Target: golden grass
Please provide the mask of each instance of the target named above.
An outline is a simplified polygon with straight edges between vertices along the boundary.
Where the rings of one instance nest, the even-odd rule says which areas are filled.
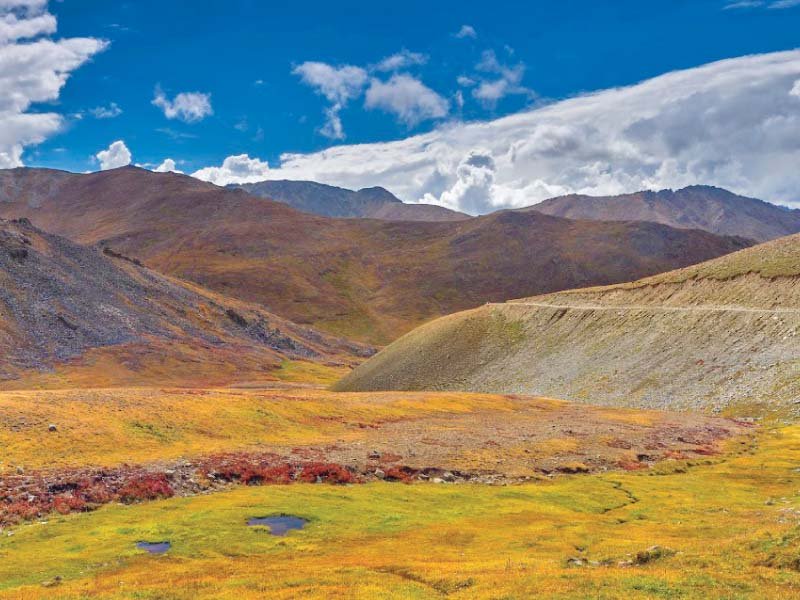
[[[27,468],[40,468],[148,462],[234,450],[252,450],[267,445],[287,447],[360,439],[366,430],[358,425],[372,425],[395,420],[486,410],[511,410],[516,404],[504,396],[450,393],[416,393],[336,394],[318,389],[272,390],[235,389],[119,388],[107,389],[25,391],[0,392],[0,471],[21,465]],[[525,402],[552,408],[564,403],[532,399]],[[47,431],[50,423],[58,427],[57,433]]]
[[[0,596],[12,598],[237,598],[469,598],[788,598],[800,595],[800,573],[790,567],[800,554],[800,472],[800,425],[760,434],[756,450],[719,462],[660,476],[631,473],[565,477],[546,482],[516,486],[374,484],[344,487],[301,485],[237,489],[213,495],[174,499],[135,506],[108,506],[94,513],[53,518],[49,523],[22,526],[10,537],[0,536]],[[244,525],[248,517],[283,513],[299,515],[311,521],[306,529],[280,539]],[[618,565],[656,543],[677,553],[642,565]],[[133,547],[138,540],[170,540],[174,547],[164,556],[147,556]],[[568,566],[571,556],[585,561],[608,561],[607,566]],[[65,579],[57,589],[41,587],[58,576]]]

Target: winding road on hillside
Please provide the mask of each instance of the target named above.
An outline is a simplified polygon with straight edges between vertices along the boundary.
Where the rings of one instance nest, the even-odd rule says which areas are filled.
[[[732,312],[766,314],[800,314],[800,309],[792,308],[763,309],[744,307],[696,306],[689,306],[637,305],[584,305],[554,304],[539,302],[510,301],[505,303],[487,303],[492,306],[528,306],[544,308],[593,311],[602,310],[612,311],[619,310],[627,310],[677,312]]]

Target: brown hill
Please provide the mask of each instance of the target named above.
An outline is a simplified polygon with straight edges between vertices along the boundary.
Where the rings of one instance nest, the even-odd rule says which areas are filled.
[[[707,186],[692,186],[680,190],[644,191],[631,194],[607,197],[595,197],[580,195],[570,195],[551,199],[522,210],[534,210],[554,216],[578,219],[603,220],[633,220],[657,222],[675,227],[701,229],[722,235],[736,235],[761,242],[800,232],[800,210],[793,210],[758,200],[737,195],[723,189]]]
[[[70,363],[76,368],[90,352],[99,370],[116,368],[123,379],[133,373],[146,379],[148,368],[158,381],[174,381],[184,374],[193,382],[225,380],[231,367],[239,370],[238,376],[266,376],[288,358],[330,363],[351,363],[368,349],[343,342],[281,319],[256,306],[225,298],[153,272],[109,251],[87,248],[38,230],[25,220],[11,221],[0,220],[0,383]],[[97,382],[113,382],[115,373],[97,372]],[[161,378],[167,367],[184,371]]]
[[[387,222],[368,219],[331,219],[296,211],[287,205],[258,198],[239,190],[224,189],[181,175],[124,168],[81,176],[31,168],[0,171],[0,217],[29,217],[36,225],[85,244],[98,244],[144,262],[147,266],[245,301],[255,302],[293,321],[372,343],[385,343],[430,318],[480,304],[581,286],[619,282],[691,264],[745,247],[749,241],[692,230],[681,230],[653,223],[572,221],[532,212],[502,212],[458,222]]]
[[[401,338],[355,370],[337,385],[341,390],[449,390],[541,394],[593,403],[752,412],[765,410],[797,413],[800,387],[800,234],[779,239],[698,265],[626,284],[566,291],[458,313],[426,324]]]
[[[427,204],[406,204],[382,187],[365,188],[355,191],[310,181],[273,180],[249,184],[233,185],[234,188],[240,188],[256,196],[284,203],[298,210],[324,216],[344,218],[372,218],[385,220],[416,221],[455,221],[472,218],[468,215],[439,206]]]

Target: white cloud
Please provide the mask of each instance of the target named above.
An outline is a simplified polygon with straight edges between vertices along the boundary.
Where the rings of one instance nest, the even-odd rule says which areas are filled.
[[[476,180],[459,168],[476,149],[494,161],[493,178],[482,209],[474,211],[530,205],[551,196],[567,193],[616,194],[645,189],[676,188],[691,184],[713,184],[755,197],[785,203],[800,202],[800,109],[796,94],[800,77],[800,50],[731,59],[688,70],[672,72],[632,86],[606,90],[573,98],[487,122],[447,123],[432,132],[392,142],[333,147],[314,154],[287,154],[281,157],[281,166],[270,170],[270,179],[308,179],[354,189],[382,184],[407,202],[435,198],[440,203],[460,203],[458,182]]]
[[[791,8],[800,6],[800,0],[773,0],[769,2],[766,0],[738,0],[736,1],[730,2],[723,7],[725,10],[740,9],[745,9],[765,7],[772,10],[778,10]]]
[[[457,82],[459,86],[464,87],[470,87],[475,86],[477,82],[472,78],[468,76],[462,75],[457,77]]]
[[[34,104],[56,101],[70,74],[107,46],[107,42],[92,38],[73,38],[54,40],[47,37],[56,31],[56,18],[46,11],[47,2],[43,0],[0,0],[0,168],[21,166],[24,147],[38,144],[59,131],[65,121],[62,116],[53,112],[28,112]]]
[[[472,95],[486,106],[494,107],[499,100],[506,96],[518,94],[532,95],[532,91],[521,85],[525,70],[523,62],[513,66],[501,64],[493,51],[489,50],[483,53],[481,61],[476,66],[476,70],[498,76],[491,79],[485,79],[473,90]]]
[[[314,88],[332,104],[325,109],[326,123],[320,131],[324,135],[332,139],[341,139],[345,137],[339,114],[349,101],[360,95],[367,81],[368,76],[365,69],[350,65],[335,67],[325,63],[309,61],[301,64],[293,69],[292,73],[299,76],[304,83]]]
[[[177,94],[173,100],[169,100],[160,88],[156,88],[155,96],[152,102],[152,104],[160,108],[168,120],[177,119],[187,123],[196,123],[213,114],[213,109],[211,103],[211,94],[196,92],[185,92]]]
[[[764,0],[739,0],[726,4],[723,8],[726,10],[745,9],[750,8],[754,8],[759,7],[764,5]]]
[[[418,80],[407,74],[395,74],[388,81],[384,82],[377,79],[372,79],[365,98],[365,106],[369,109],[378,109],[394,114],[400,122],[412,127],[425,120],[441,118],[447,115],[449,108],[449,102],[444,98]]]
[[[100,151],[95,155],[100,164],[100,169],[104,171],[129,165],[131,162],[132,156],[124,141],[119,140],[110,144],[108,149]]]
[[[98,119],[108,119],[115,118],[122,114],[122,110],[115,102],[111,102],[108,106],[101,106],[95,107],[89,110],[91,115]]]
[[[374,67],[379,71],[395,71],[406,68],[425,64],[428,60],[427,56],[423,54],[412,52],[405,49],[386,58],[385,58]]]
[[[798,81],[795,81],[793,86],[791,90],[790,91],[790,95],[795,97],[800,98],[800,80],[796,80]]]
[[[220,167],[207,167],[192,173],[193,177],[222,186],[234,183],[252,183],[265,180],[270,178],[270,169],[268,163],[257,158],[252,158],[245,154],[230,156],[225,159]]]
[[[476,30],[472,26],[464,24],[466,25],[462,25],[458,32],[454,34],[455,37],[460,39],[469,38],[476,38],[477,36]]]
[[[777,0],[770,3],[769,8],[772,9],[786,9],[795,7],[800,6],[800,0]]]
[[[166,172],[182,173],[184,172],[178,169],[175,161],[170,158],[166,158],[161,164],[154,169],[155,172],[165,173]]]

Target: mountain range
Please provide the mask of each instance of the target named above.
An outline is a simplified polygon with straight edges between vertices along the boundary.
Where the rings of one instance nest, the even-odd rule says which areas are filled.
[[[645,191],[617,196],[597,197],[581,195],[569,195],[550,199],[522,210],[534,210],[549,215],[575,219],[604,220],[632,220],[656,222],[674,227],[700,229],[723,235],[737,235],[761,242],[800,232],[800,210],[783,207],[759,200],[737,195],[717,187],[697,185],[677,190]]]
[[[282,203],[256,197],[240,189],[225,189],[182,175],[129,167],[89,174],[75,174],[43,169],[0,170],[0,218],[28,218],[38,227],[81,244],[98,246],[137,260],[160,272],[186,280],[230,297],[253,303],[294,322],[373,344],[385,344],[430,318],[483,304],[566,289],[619,282],[697,263],[751,245],[748,240],[645,222],[591,222],[552,217],[535,211],[505,211],[453,222],[419,222],[329,218],[297,211]]]
[[[468,219],[469,215],[431,204],[416,204],[404,203],[387,190],[381,187],[366,188],[356,191],[309,181],[276,180],[236,185],[230,187],[240,188],[254,195],[284,203],[301,211],[330,217],[349,218],[371,218],[394,221],[454,221]]]

